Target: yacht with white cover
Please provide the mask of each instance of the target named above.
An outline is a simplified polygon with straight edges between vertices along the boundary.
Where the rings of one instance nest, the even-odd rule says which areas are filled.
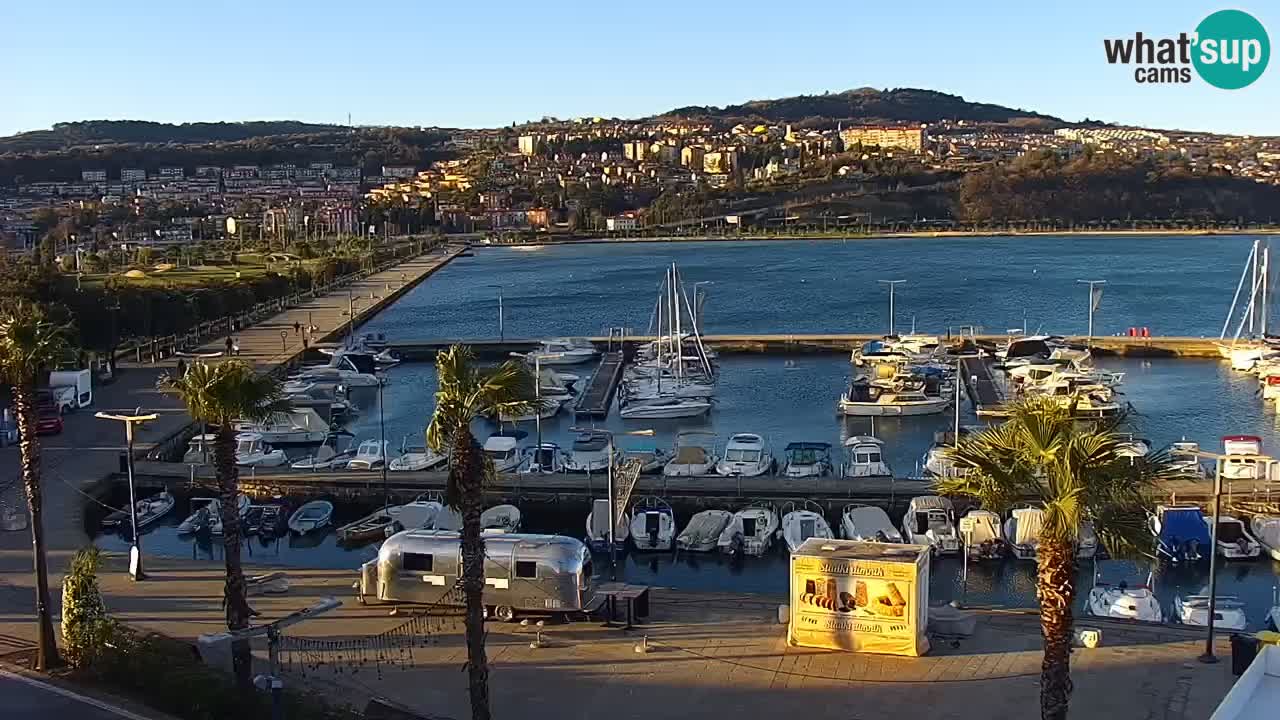
[[[1044,524],[1044,510],[1037,508],[1020,508],[1012,510],[1004,525],[1004,537],[1010,546],[1013,557],[1022,560],[1036,560],[1040,534]]]
[[[630,518],[630,536],[636,551],[668,551],[673,548],[677,531],[674,512],[669,503],[659,497],[643,497],[632,506]]]
[[[784,506],[780,532],[790,552],[794,551],[810,538],[832,539],[834,534],[819,505],[810,501],[805,501],[801,507],[796,507],[794,502]]]
[[[680,549],[696,552],[708,552],[716,550],[720,536],[732,519],[733,513],[726,510],[713,509],[700,511],[694,515],[681,533],[676,537],[676,544]]]
[[[893,471],[883,457],[883,442],[877,438],[870,436],[853,436],[846,439],[843,443],[846,457],[842,470],[842,476],[846,478],[893,478]]]
[[[752,433],[738,433],[730,436],[726,444],[724,454],[716,466],[716,473],[723,476],[746,477],[754,477],[771,473],[774,468],[774,459],[766,449],[764,440],[760,435]]]
[[[908,543],[930,546],[935,554],[951,555],[960,552],[960,542],[953,518],[954,510],[949,499],[938,496],[928,495],[914,497],[909,502],[907,511],[903,518],[903,534]]]
[[[768,551],[779,528],[779,518],[777,512],[769,505],[753,505],[734,513],[730,521],[719,537],[718,546],[723,553],[730,554],[740,553],[749,556],[759,556]]]
[[[898,529],[894,527],[887,513],[881,507],[862,504],[849,504],[843,508],[841,522],[841,532],[844,539],[869,542],[903,543],[904,539]]]
[[[678,434],[675,441],[673,456],[663,468],[663,475],[669,477],[688,477],[713,475],[718,459],[710,448],[714,447],[714,433],[698,431],[690,431]]]
[[[971,525],[971,529],[967,532],[962,530],[960,534],[970,560],[976,561],[997,560],[1003,559],[1008,551],[1008,545],[1005,539],[1000,518],[996,513],[981,509],[972,509],[965,514],[959,526]]]
[[[592,552],[602,552],[609,550],[609,530],[608,526],[609,504],[608,499],[594,499],[592,505],[592,509],[586,517],[586,541]],[[630,518],[624,511],[614,527],[613,538],[614,545],[620,548],[625,545],[630,535]]]

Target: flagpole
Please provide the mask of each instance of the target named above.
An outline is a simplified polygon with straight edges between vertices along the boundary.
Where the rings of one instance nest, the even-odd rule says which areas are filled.
[[[1082,284],[1087,284],[1089,287],[1088,300],[1088,328],[1087,343],[1090,348],[1092,346],[1094,331],[1094,314],[1097,307],[1100,303],[1101,285],[1105,285],[1105,280],[1078,280],[1076,282]]]

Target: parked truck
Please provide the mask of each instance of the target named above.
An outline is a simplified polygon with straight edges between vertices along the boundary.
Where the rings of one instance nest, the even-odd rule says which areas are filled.
[[[50,373],[49,382],[50,389],[61,412],[65,412],[86,407],[92,404],[93,399],[92,384],[92,372],[88,368],[79,370],[66,370],[54,371]]]

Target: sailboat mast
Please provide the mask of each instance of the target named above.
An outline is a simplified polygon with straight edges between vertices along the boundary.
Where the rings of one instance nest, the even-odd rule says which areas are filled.
[[[677,286],[677,270],[676,265],[673,261],[671,269],[671,297],[673,310],[672,315],[673,321],[672,325],[673,329],[673,350],[677,365],[677,381],[683,381],[683,340],[681,332],[681,314],[679,302],[679,290]]]
[[[1224,340],[1228,331],[1232,317],[1237,306],[1244,283],[1250,267],[1254,261],[1258,244],[1255,240],[1245,266],[1242,270],[1241,276],[1234,295],[1233,300],[1220,335],[1220,340]]]
[[[1259,242],[1255,240],[1254,249],[1254,260],[1252,266],[1252,283],[1253,293],[1251,296],[1248,311],[1248,324],[1250,336],[1255,333],[1255,302],[1258,290],[1259,270],[1259,265],[1261,258],[1259,251]]]
[[[681,294],[685,306],[688,310],[690,314],[690,319],[692,324],[691,331],[698,349],[700,362],[708,379],[712,378],[713,372],[701,336],[701,332],[694,309],[689,300],[688,294],[684,292],[683,282],[680,282]]]
[[[1259,334],[1265,339],[1267,334],[1268,320],[1269,292],[1269,276],[1270,272],[1269,261],[1269,242],[1262,240],[1261,285],[1261,298],[1259,312],[1260,317],[1259,328]]]

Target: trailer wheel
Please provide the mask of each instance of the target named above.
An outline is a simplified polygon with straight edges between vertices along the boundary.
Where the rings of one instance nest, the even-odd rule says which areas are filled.
[[[509,606],[497,606],[494,610],[494,614],[495,618],[503,622],[512,622],[515,617],[515,611],[513,607]]]

